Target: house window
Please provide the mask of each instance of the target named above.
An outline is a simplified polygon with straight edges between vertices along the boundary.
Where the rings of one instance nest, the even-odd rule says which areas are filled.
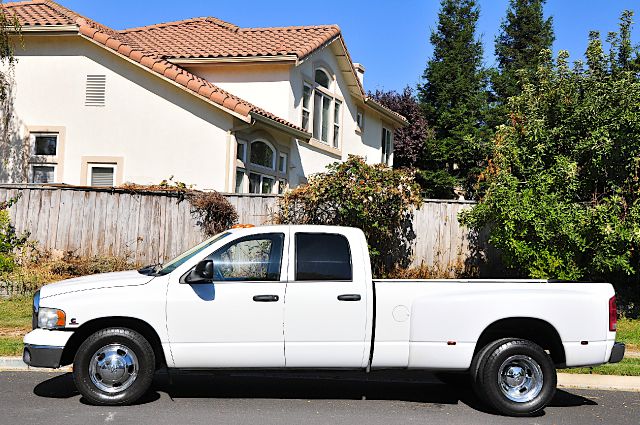
[[[238,141],[237,146],[237,159],[243,162],[247,161],[246,160],[246,143],[242,141]]]
[[[302,116],[302,127],[304,130],[309,131],[310,118],[311,114],[311,98],[312,88],[308,84],[304,84],[303,89],[303,93]]]
[[[282,152],[279,156],[278,171],[281,173],[286,174],[287,170],[287,162],[288,158],[287,154],[283,153]]]
[[[312,132],[313,138],[333,147],[339,148],[341,125],[340,118],[342,101],[338,100],[332,90],[331,84],[332,80],[328,73],[322,69],[316,69],[314,75],[314,84],[305,82],[303,86],[302,107],[302,128]]]
[[[30,150],[31,152],[29,181],[32,183],[41,183],[39,184],[54,183],[56,180],[56,174],[58,162],[59,144],[59,133],[30,133],[30,139],[31,143]]]
[[[357,129],[361,131],[364,129],[364,112],[362,109],[358,109],[356,115],[356,121]]]
[[[34,154],[37,156],[57,156],[57,146],[58,134],[36,134],[34,137]]]
[[[107,164],[89,164],[90,185],[98,187],[113,187],[115,184],[114,176],[115,178],[115,165]]]
[[[235,194],[236,193],[244,193],[245,189],[244,190],[245,170],[241,169],[236,169]]]
[[[269,194],[273,193],[275,179],[274,177],[256,173],[249,173],[249,192],[257,194]]]
[[[251,164],[257,165],[272,169],[275,169],[275,151],[270,145],[263,141],[255,141],[251,143],[250,160]]]
[[[53,183],[55,180],[55,165],[31,165],[31,183],[45,184],[49,183]]]
[[[317,69],[315,72],[315,82],[319,85],[327,89],[329,89],[330,79],[327,73],[321,69]]]
[[[287,181],[285,180],[279,180],[278,185],[278,194],[284,194],[285,191],[287,187]]]
[[[382,139],[381,143],[382,147],[382,157],[381,162],[386,165],[391,166],[391,157],[393,149],[392,142],[392,134],[391,130],[387,129],[388,128],[383,127],[382,132]]]
[[[341,103],[339,100],[335,100],[334,104],[333,135],[333,147],[338,149],[340,137],[340,111]]]
[[[281,180],[286,182],[288,167],[288,153],[282,152],[271,143],[263,139],[258,139],[251,142],[238,141],[238,151],[241,144],[247,148],[243,155],[238,154],[236,162],[236,170],[235,193],[246,193],[248,188],[248,193],[259,194],[271,194],[280,193]],[[250,159],[246,162],[240,158],[247,157]]]

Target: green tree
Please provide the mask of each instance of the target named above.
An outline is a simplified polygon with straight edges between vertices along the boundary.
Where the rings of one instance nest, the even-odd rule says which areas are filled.
[[[453,198],[455,186],[466,188],[468,195],[473,196],[473,183],[487,152],[486,134],[484,120],[487,105],[486,74],[482,67],[483,49],[481,42],[476,37],[476,27],[479,16],[479,9],[475,0],[442,0],[437,29],[432,31],[430,39],[434,49],[433,56],[428,62],[423,75],[424,84],[419,85],[418,93],[420,102],[428,122],[434,128],[435,137],[427,141],[426,152],[420,165],[422,180],[438,186],[442,197]]]
[[[621,32],[608,39],[618,40],[607,55],[597,32],[592,32],[586,54],[586,66],[578,62],[572,69],[567,63],[568,53],[562,50],[554,63],[550,50],[541,55],[540,67],[523,86],[522,93],[511,98],[509,102],[511,121],[499,128],[494,138],[494,155],[483,175],[487,180],[486,191],[480,203],[469,212],[461,215],[462,222],[478,230],[489,226],[491,243],[501,251],[506,263],[531,277],[542,278],[577,279],[588,278],[618,280],[623,276],[640,276],[640,75],[630,67],[638,59],[637,52],[625,53],[624,33],[629,29],[626,11],[621,21]]]
[[[550,50],[554,40],[553,21],[551,17],[544,18],[543,7],[547,0],[511,0],[505,18],[501,23],[499,35],[495,38],[495,54],[498,66],[497,72],[492,75],[492,87],[499,105],[498,109],[503,113],[507,111],[505,107],[499,107],[506,104],[508,98],[519,94],[521,88],[520,79],[518,72],[534,73],[540,64],[540,51],[545,50]]]

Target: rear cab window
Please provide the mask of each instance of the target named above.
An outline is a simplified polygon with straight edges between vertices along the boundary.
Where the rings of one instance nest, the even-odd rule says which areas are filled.
[[[353,271],[351,253],[348,240],[344,235],[327,233],[295,233],[295,281],[353,281]]]

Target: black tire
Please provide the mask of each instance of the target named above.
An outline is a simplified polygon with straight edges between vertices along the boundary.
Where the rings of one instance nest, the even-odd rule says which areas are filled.
[[[483,347],[477,352],[472,361],[469,373],[473,391],[477,398],[484,403],[489,403],[485,395],[485,390],[482,381],[482,377],[479,371],[484,369],[484,365],[490,354],[498,347],[508,342],[518,340],[514,338],[503,338],[489,343]]]
[[[146,393],[152,382],[155,370],[155,355],[153,349],[147,340],[140,334],[130,329],[124,328],[107,328],[94,333],[83,342],[76,353],[73,365],[73,376],[75,384],[79,392],[88,402],[98,405],[125,405],[133,403]],[[105,347],[114,347],[118,346],[124,347],[128,359],[135,358],[134,362],[136,367],[132,369],[122,362],[117,366],[123,366],[110,370],[113,374],[128,373],[126,380],[127,387],[121,390],[117,389],[118,381],[111,385],[111,391],[106,391],[97,385],[101,384],[106,387],[110,385],[100,383],[97,377],[92,378],[90,371],[90,364],[100,358],[93,355]],[[103,369],[98,368],[98,372],[109,373],[109,368]]]
[[[478,373],[478,384],[481,388],[484,400],[499,413],[511,416],[528,416],[533,415],[542,410],[554,398],[557,382],[557,377],[554,363],[548,354],[539,346],[531,341],[519,339],[493,344],[485,354],[486,360],[480,362]],[[509,383],[509,379],[504,373],[510,365],[515,365],[516,369],[525,374],[516,377]],[[515,386],[514,382],[520,383],[522,379],[531,380],[522,387]],[[509,388],[514,392],[507,396]],[[504,386],[507,382],[513,387]],[[515,400],[510,398],[515,396]]]

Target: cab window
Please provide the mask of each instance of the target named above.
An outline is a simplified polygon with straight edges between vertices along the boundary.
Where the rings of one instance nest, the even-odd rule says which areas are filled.
[[[284,234],[280,233],[272,233],[249,236],[238,239],[224,246],[207,258],[214,261],[214,281],[279,281],[282,261]]]
[[[345,236],[337,234],[309,233],[297,233],[295,237],[296,248],[295,259],[295,275],[297,281],[352,281],[352,267],[349,243]]]

